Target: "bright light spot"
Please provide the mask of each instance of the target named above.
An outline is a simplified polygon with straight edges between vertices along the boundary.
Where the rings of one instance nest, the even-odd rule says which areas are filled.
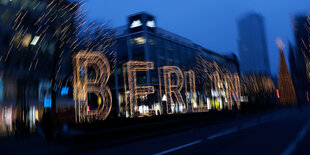
[[[28,47],[30,42],[32,38],[31,34],[26,34],[23,39],[22,42],[22,46],[24,47]]]
[[[155,23],[153,19],[152,21],[147,21],[146,25],[149,27],[154,28],[155,27]]]
[[[139,105],[138,109],[140,113],[145,114],[149,113],[149,109],[148,106],[144,105],[140,106]]]
[[[37,108],[35,111],[35,119],[38,120],[39,120],[39,112]]]
[[[143,37],[136,37],[138,38],[134,38],[135,42],[140,45],[146,43],[146,39]]]
[[[164,94],[162,98],[162,101],[167,101],[167,98],[165,94]]]
[[[248,96],[240,96],[240,101],[243,102],[248,102]]]
[[[35,46],[39,40],[41,38],[39,36],[35,36],[31,42],[30,44]]]
[[[102,104],[102,98],[99,96],[98,95],[97,102],[99,106]]]
[[[140,20],[134,20],[131,25],[130,28],[134,28],[137,27],[142,26],[142,24]]]
[[[62,88],[61,91],[61,96],[69,94],[68,93],[69,87],[66,86]]]
[[[52,103],[51,98],[45,98],[44,101],[44,108],[51,108],[51,101]]]

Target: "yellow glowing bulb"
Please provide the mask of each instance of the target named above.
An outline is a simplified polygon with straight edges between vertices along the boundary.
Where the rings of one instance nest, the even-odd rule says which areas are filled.
[[[98,105],[100,106],[102,102],[102,100],[101,96],[98,96],[97,101]]]

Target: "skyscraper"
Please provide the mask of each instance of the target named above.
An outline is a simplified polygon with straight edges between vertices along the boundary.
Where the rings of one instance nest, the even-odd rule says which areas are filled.
[[[296,86],[296,92],[300,103],[309,102],[309,97],[310,77],[309,78],[310,70],[310,55],[309,51],[310,37],[309,28],[310,26],[309,21],[309,17],[305,15],[298,15],[296,16],[295,16],[292,22],[293,22],[293,28],[294,30],[296,47],[292,50],[291,58],[292,60],[289,65],[294,66],[294,70],[291,70],[292,74],[294,74],[294,82]]]
[[[247,15],[242,18],[238,21],[239,41],[239,48],[240,66],[241,72],[245,73],[249,73],[270,74],[270,68],[267,48],[266,41],[264,25],[264,21],[262,16],[258,14],[254,13]]]

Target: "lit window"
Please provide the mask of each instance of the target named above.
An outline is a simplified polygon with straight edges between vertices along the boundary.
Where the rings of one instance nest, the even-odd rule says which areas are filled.
[[[139,45],[144,44],[146,43],[146,39],[143,37],[139,37],[132,39],[136,42],[135,43]]]
[[[39,40],[41,38],[39,36],[35,36],[31,42],[31,45],[35,46]]]
[[[32,38],[31,34],[26,34],[23,39],[22,42],[22,46],[24,47],[28,47],[30,42]]]

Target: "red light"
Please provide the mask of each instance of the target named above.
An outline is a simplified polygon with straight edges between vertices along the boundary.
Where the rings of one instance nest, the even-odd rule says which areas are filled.
[[[89,111],[90,107],[88,105],[87,107],[87,111]]]
[[[309,103],[309,94],[307,90],[307,100]],[[310,73],[309,72],[309,74],[310,74]]]
[[[280,98],[279,91],[277,88],[277,97]]]

